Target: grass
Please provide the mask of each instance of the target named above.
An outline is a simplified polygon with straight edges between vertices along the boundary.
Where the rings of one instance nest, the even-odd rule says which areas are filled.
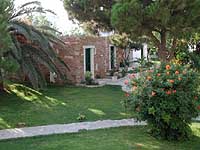
[[[193,126],[193,130],[195,134],[194,138],[190,141],[180,142],[170,142],[166,141],[158,140],[150,136],[147,132],[148,128],[143,126],[133,127],[126,127],[106,129],[93,131],[82,131],[81,133],[73,134],[69,134],[57,135],[38,137],[22,139],[5,141],[0,141],[0,149],[3,150],[36,150],[34,149],[41,150],[200,150],[200,124],[196,123]]]
[[[0,111],[1,109],[0,118],[0,129],[11,128],[19,126],[20,123],[26,126],[32,126],[52,124],[68,123],[77,122],[77,118],[79,115],[79,113],[85,115],[88,121],[108,119],[118,119],[127,118],[131,116],[131,114],[128,114],[120,103],[124,99],[124,94],[121,90],[121,87],[111,86],[107,86],[99,88],[68,87],[48,87],[48,89],[41,92],[36,91],[24,86],[17,84],[9,85],[10,93],[5,95],[1,95],[0,100]]]

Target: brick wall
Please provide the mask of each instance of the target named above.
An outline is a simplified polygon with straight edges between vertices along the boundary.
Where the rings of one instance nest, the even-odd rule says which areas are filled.
[[[108,37],[63,37],[63,41],[64,41],[66,45],[64,49],[61,49],[57,48],[56,51],[66,64],[68,64],[70,71],[65,70],[66,73],[69,80],[73,83],[80,83],[83,79],[84,81],[84,46],[91,46],[95,47],[94,60],[94,78],[97,74],[98,75],[102,78],[106,76],[106,73],[109,69],[109,63],[110,65],[109,58],[109,47],[111,44]],[[121,58],[119,49],[117,49],[117,58],[116,63],[119,64]]]

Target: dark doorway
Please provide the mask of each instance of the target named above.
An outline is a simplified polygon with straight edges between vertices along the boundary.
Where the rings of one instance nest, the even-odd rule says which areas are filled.
[[[86,48],[85,51],[85,69],[86,71],[90,71],[91,73],[91,48]]]
[[[110,61],[111,69],[114,69],[115,67],[115,47],[114,46],[110,46]]]

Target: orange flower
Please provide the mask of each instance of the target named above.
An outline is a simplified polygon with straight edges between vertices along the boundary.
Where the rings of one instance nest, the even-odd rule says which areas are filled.
[[[125,93],[125,97],[129,97],[131,95],[129,93]]]
[[[176,90],[173,90],[173,93],[176,93]]]
[[[198,97],[196,96],[193,98],[196,100],[198,100]]]
[[[166,70],[170,70],[171,66],[170,68],[170,65],[166,65]]]
[[[128,85],[129,83],[128,79],[127,81],[126,79],[124,82],[125,85]]]
[[[147,80],[151,81],[149,80],[152,80],[152,78],[153,77],[149,76],[148,75]]]
[[[170,75],[170,72],[166,72],[167,75]]]
[[[196,107],[198,108],[196,109],[200,110],[200,105]]]
[[[148,70],[149,73],[152,73],[154,71],[152,70]]]
[[[169,90],[165,92],[167,93],[165,94],[170,95],[171,93],[171,91]]]
[[[178,80],[181,81],[183,79],[179,77]]]
[[[134,74],[130,74],[127,76],[131,79],[135,78],[135,75]]]
[[[152,94],[150,95],[155,96],[156,94],[156,92],[152,91]]]
[[[184,76],[186,73],[186,71],[183,71]]]
[[[134,92],[137,88],[137,86],[133,86],[132,89]]]
[[[174,83],[174,80],[168,80],[168,82],[173,83]]]
[[[162,75],[160,74],[159,72],[157,75],[158,77]]]
[[[178,75],[179,73],[179,71],[176,71],[175,74]]]

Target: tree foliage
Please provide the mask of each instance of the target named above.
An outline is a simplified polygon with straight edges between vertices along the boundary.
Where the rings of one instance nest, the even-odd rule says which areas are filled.
[[[4,57],[4,54],[8,52],[9,50],[13,48],[12,41],[12,40],[9,33],[7,32],[8,26],[9,25],[8,20],[10,16],[10,11],[12,7],[11,3],[10,1],[2,0],[1,0],[0,11],[0,45],[0,91],[4,90],[3,89],[3,75],[5,75],[5,72],[10,71],[14,71],[15,67],[15,65],[14,61],[6,57]],[[9,6],[11,7],[8,7]]]
[[[120,48],[120,49],[122,53],[122,62],[121,66],[125,66],[123,67],[129,66],[130,62],[131,63],[129,59],[131,52],[131,51],[135,50],[139,50],[143,51],[143,45],[138,42],[132,41],[128,35],[126,34],[115,34],[111,36],[110,39],[113,44],[119,48]]]
[[[173,57],[173,51],[176,46],[177,39],[185,38],[184,37],[194,31],[198,28],[200,21],[199,17],[200,9],[199,10],[200,4],[199,0],[172,0],[174,1],[162,0],[146,1],[140,0],[121,0],[116,4],[115,4],[112,10],[112,25],[120,31],[136,36],[135,37],[145,36],[150,39],[158,49],[158,53],[161,59],[165,60],[168,58]]]
[[[71,0],[64,0],[64,5],[69,14],[71,18],[85,24],[96,33],[103,30],[110,31],[114,31],[118,33],[125,33],[130,36],[132,41],[145,38],[157,48],[159,56],[163,61],[169,60],[174,57],[174,50],[177,45],[177,40],[190,36],[192,32],[197,32],[197,29],[200,23],[200,16],[199,18],[200,10],[200,1],[198,0],[136,0]]]
[[[77,20],[81,23],[84,23],[86,26],[88,28],[94,32],[94,33],[98,33],[100,31],[104,30],[108,31],[112,31],[113,29],[111,23],[110,16],[111,18],[111,11],[113,4],[117,3],[114,1],[116,0],[64,0],[64,6],[66,10],[67,10],[70,17],[70,19]]]
[[[31,15],[27,17],[28,21],[30,21],[31,25],[40,29],[40,30],[49,32],[51,34],[56,35],[54,36],[59,35],[63,34],[60,32],[59,33],[54,23],[48,20],[48,18],[43,14],[39,14],[37,15]],[[51,30],[48,29],[51,28]]]
[[[45,86],[46,82],[45,77],[41,68],[42,65],[47,67],[49,71],[57,73],[58,76],[64,79],[65,75],[56,65],[60,64],[67,68],[67,66],[58,56],[53,49],[53,45],[58,44],[63,45],[64,43],[59,39],[55,36],[51,34],[48,30],[55,30],[49,27],[43,27],[37,28],[25,22],[21,21],[21,18],[30,13],[40,12],[41,13],[52,12],[43,8],[42,8],[39,2],[35,1],[27,3],[21,6],[17,9],[13,9],[13,1],[1,0],[1,4],[5,4],[5,7],[1,8],[1,12],[8,12],[2,15],[5,23],[4,31],[7,36],[7,38],[2,37],[2,39],[7,41],[10,43],[4,49],[6,50],[1,53],[1,59],[5,60],[6,59],[11,60],[16,62],[14,63],[19,65],[20,69],[28,78],[34,88],[40,88]],[[5,68],[1,67],[1,70],[5,71]],[[3,42],[4,45],[7,42]]]

